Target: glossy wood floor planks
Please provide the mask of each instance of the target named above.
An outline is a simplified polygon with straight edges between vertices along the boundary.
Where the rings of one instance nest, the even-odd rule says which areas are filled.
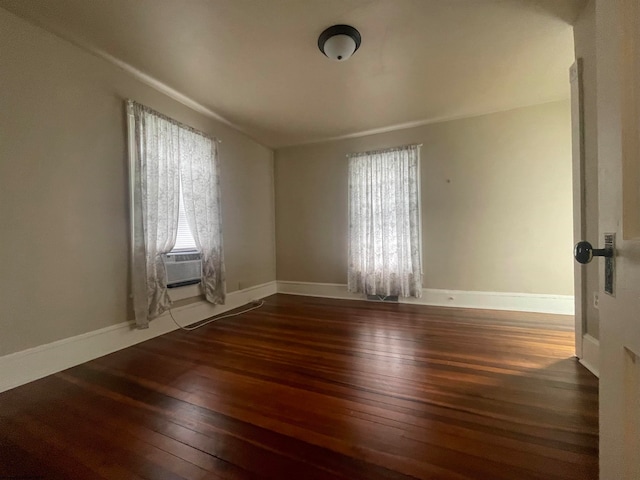
[[[268,297],[264,307],[241,316],[221,320],[193,332],[176,331],[4,393],[0,395],[0,478],[87,479],[373,479],[585,480],[598,478],[598,382],[573,357],[573,319],[560,316],[349,301],[282,295]]]

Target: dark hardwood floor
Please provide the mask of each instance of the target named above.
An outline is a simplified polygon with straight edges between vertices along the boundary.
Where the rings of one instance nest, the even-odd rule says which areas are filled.
[[[0,478],[87,479],[245,479],[249,478],[302,479],[451,479],[514,480],[597,479],[598,417],[598,381],[573,359],[572,319],[549,315],[438,308],[277,295],[268,298],[263,308],[241,316],[222,320],[190,333],[177,331],[0,394]]]

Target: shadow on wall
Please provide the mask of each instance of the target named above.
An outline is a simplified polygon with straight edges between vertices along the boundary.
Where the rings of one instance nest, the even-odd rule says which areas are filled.
[[[529,7],[534,11],[543,12],[551,17],[557,18],[569,24],[573,24],[577,18],[578,14],[587,4],[587,0],[565,0],[561,1],[555,0],[514,0]]]

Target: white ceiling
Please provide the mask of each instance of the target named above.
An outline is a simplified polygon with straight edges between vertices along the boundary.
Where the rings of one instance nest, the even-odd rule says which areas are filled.
[[[400,126],[492,112],[566,98],[569,94],[568,69],[574,58],[571,24],[584,4],[583,0],[35,0],[0,0],[2,7],[89,48],[113,56],[201,104],[267,146],[274,147],[311,142]],[[327,26],[347,22],[362,32],[362,46],[348,62],[333,62],[322,55],[317,48],[317,37]]]

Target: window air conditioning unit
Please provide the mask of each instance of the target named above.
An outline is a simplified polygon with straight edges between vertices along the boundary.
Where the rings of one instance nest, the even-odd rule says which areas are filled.
[[[167,277],[167,287],[172,288],[200,283],[202,272],[202,263],[200,253],[170,253],[164,256],[164,261]]]

